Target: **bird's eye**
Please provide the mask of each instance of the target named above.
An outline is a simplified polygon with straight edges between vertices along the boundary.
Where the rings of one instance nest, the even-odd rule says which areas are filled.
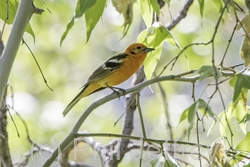
[[[137,46],[137,49],[141,49],[142,47],[141,46]]]

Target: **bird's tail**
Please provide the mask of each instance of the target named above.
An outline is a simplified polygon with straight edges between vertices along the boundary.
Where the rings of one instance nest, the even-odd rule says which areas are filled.
[[[62,114],[63,114],[64,118],[68,112],[76,105],[83,96],[86,96],[84,95],[83,94],[85,90],[88,86],[90,84],[85,84],[87,85],[84,85],[82,90],[81,90],[79,94],[77,94],[77,96],[67,105]]]
[[[67,106],[64,110],[63,113],[62,113],[64,117],[65,117],[68,112],[76,105],[81,98],[79,98],[78,94]]]
[[[97,85],[89,84],[85,84],[87,85],[84,85],[82,90],[80,92],[67,106],[64,110],[63,112],[63,116],[67,116],[65,115],[78,103],[81,98],[89,95],[93,93],[101,90],[105,88],[104,87],[100,87]]]

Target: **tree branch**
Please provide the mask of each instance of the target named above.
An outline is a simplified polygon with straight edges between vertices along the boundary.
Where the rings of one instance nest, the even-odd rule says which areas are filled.
[[[13,167],[11,157],[8,144],[8,140],[7,125],[7,110],[8,112],[5,102],[7,91],[7,85],[5,91],[4,95],[4,99],[0,108],[0,149],[0,167]]]
[[[126,105],[126,111],[123,130],[122,133],[124,135],[131,135],[131,134],[133,130],[133,124],[134,112],[136,109],[136,103],[135,98],[136,94],[130,94],[130,95],[126,97],[126,102],[125,107]],[[129,142],[130,142],[129,139],[126,139],[122,138],[120,142],[116,153],[115,151],[112,156],[112,160],[109,159],[107,162],[106,166],[113,167],[118,166],[118,165],[123,158],[127,151]],[[132,84],[134,86],[142,82],[145,78],[145,76],[143,68],[140,68],[135,75],[135,77]]]
[[[54,151],[50,157],[43,165],[43,167],[45,167],[50,166],[57,157],[61,152],[60,151],[65,149],[70,142],[75,138],[78,131],[82,125],[85,120],[86,120],[88,116],[93,110],[106,103],[114,99],[118,98],[116,92],[115,92],[96,101],[91,104],[83,113],[79,118],[76,123],[75,125],[69,134],[62,142],[59,147],[55,150]],[[126,90],[125,95],[128,94],[135,93],[139,92],[144,88],[155,83],[166,81],[190,82],[193,83],[199,80],[200,76],[198,75],[197,75],[186,77],[185,76],[192,74],[196,71],[193,70],[188,72],[187,72],[176,75],[171,75],[154,78],[150,80],[145,81],[133,87]],[[222,75],[227,77],[229,76],[233,76],[236,74],[233,72],[222,72]],[[124,95],[124,92],[119,92],[121,97],[122,96]]]
[[[13,27],[11,32],[6,46],[1,57],[0,58],[0,76],[1,80],[0,89],[0,102],[2,102],[6,85],[8,80],[11,69],[17,52],[19,47],[26,27],[31,17],[35,10],[35,8],[33,4],[33,0],[21,0],[14,20]]]
[[[75,135],[78,137],[90,137],[88,136],[95,137],[113,137],[127,139],[133,140],[142,141],[142,140],[149,143],[162,144],[166,143],[170,144],[187,145],[189,146],[202,148],[206,149],[210,149],[212,147],[203,144],[199,144],[190,142],[175,140],[163,140],[147,138],[140,137],[134,136],[128,135],[130,136],[125,135],[108,133],[83,133],[79,132]],[[232,157],[236,155],[243,158],[250,159],[245,153],[246,152],[241,153],[238,151],[231,148],[230,149],[225,151]],[[183,154],[189,154],[191,153],[184,150],[179,151],[175,150],[174,149],[174,153]],[[198,154],[200,153],[194,152],[190,152],[193,154],[199,155]],[[152,151],[158,151],[153,149]],[[150,147],[151,149],[153,148],[151,147]],[[205,158],[206,160],[208,159],[206,158]],[[171,150],[170,151],[171,153]]]
[[[193,0],[187,0],[184,6],[183,7],[183,8],[180,12],[175,19],[174,18],[170,24],[166,26],[168,30],[170,30],[176,26],[182,19],[186,17],[188,11],[193,2]]]
[[[6,129],[7,127],[7,113],[6,100],[7,90],[7,86],[5,86],[4,95],[0,109],[0,149],[0,167],[4,166],[13,167],[11,157],[8,144],[8,134]],[[4,48],[4,44],[3,43],[2,38],[0,38],[0,55],[1,57]],[[0,35],[1,37],[1,33],[0,31]]]
[[[136,105],[135,94],[133,94],[126,98],[126,106],[130,106],[128,107],[126,107],[126,113],[124,122],[124,126],[122,134],[126,135],[130,135],[132,133],[133,127],[133,120],[134,112],[136,109]],[[114,157],[111,158],[114,158],[110,161],[108,161],[109,166],[112,167],[116,167],[123,158],[126,152],[127,152],[127,147],[129,142],[130,141],[126,139],[122,139],[120,142],[120,145],[118,149],[119,155],[119,159],[117,159],[117,154],[114,154]],[[193,0],[188,0],[185,4],[179,15],[178,15],[176,19],[173,20],[169,26],[167,26],[167,29],[170,30],[177,25],[180,21],[181,20],[186,17],[187,12],[189,8],[193,2]],[[142,67],[136,74],[134,80],[136,81],[132,84],[135,85],[142,82],[145,78],[145,75]],[[157,19],[159,19],[158,16]],[[162,4],[161,7],[163,6]]]

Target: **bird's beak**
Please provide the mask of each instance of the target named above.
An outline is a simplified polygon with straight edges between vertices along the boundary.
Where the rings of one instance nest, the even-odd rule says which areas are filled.
[[[153,48],[145,48],[144,51],[145,52],[147,53],[152,51],[156,49]]]

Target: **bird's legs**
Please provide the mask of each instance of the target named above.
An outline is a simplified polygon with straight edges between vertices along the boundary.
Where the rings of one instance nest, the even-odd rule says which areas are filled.
[[[106,82],[106,86],[111,89],[111,90],[117,94],[118,98],[120,98],[120,92],[118,92],[121,91],[123,96],[125,97],[125,95],[126,91],[124,89],[117,87],[109,86]],[[118,90],[118,91],[117,91],[117,90]]]

